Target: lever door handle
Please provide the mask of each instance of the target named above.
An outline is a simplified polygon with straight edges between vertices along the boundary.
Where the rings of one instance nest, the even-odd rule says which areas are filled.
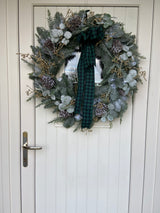
[[[27,141],[26,143],[24,143],[22,147],[25,149],[30,150],[41,150],[43,148],[40,146],[28,146],[28,145]]]
[[[26,167],[28,166],[28,150],[40,150],[43,148],[40,146],[28,146],[28,133],[27,132],[23,132],[23,146],[22,144],[23,152],[23,166]]]

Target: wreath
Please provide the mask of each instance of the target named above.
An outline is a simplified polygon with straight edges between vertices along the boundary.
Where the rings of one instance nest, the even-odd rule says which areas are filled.
[[[79,127],[90,129],[97,121],[107,122],[111,123],[114,119],[119,118],[122,120],[123,113],[127,110],[129,97],[133,97],[137,90],[137,84],[141,82],[141,77],[145,73],[140,71],[139,64],[141,56],[138,52],[135,40],[135,36],[124,31],[123,24],[114,21],[110,14],[95,14],[91,11],[87,10],[83,10],[74,13],[69,9],[65,17],[58,11],[53,18],[48,10],[48,20],[49,30],[42,27],[37,27],[37,32],[36,36],[39,44],[38,46],[31,46],[32,54],[21,54],[23,60],[34,69],[28,77],[34,81],[34,89],[29,88],[28,92],[29,100],[36,97],[41,99],[41,103],[37,106],[44,105],[44,108],[53,108],[53,113],[57,113],[57,117],[48,123],[57,122],[62,122],[64,127],[68,128],[77,123],[76,131]],[[65,71],[60,76],[59,71],[65,64]],[[98,62],[100,72],[96,73],[95,66]],[[77,61],[78,66],[73,64],[73,60]],[[70,62],[73,66],[67,66]],[[94,81],[97,74],[97,82]]]

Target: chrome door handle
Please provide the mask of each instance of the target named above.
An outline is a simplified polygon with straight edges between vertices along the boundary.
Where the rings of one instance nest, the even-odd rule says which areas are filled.
[[[22,144],[23,152],[23,166],[26,167],[28,166],[28,150],[40,150],[43,148],[40,146],[28,146],[28,133],[27,132],[23,132],[23,146]]]
[[[41,150],[43,148],[40,146],[28,146],[28,145],[27,141],[26,143],[24,143],[22,147],[25,149],[30,150]]]

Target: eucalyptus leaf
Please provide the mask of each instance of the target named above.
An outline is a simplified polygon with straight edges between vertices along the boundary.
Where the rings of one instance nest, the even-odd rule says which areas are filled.
[[[74,111],[74,107],[72,106],[70,106],[67,110],[68,113],[73,113]]]
[[[103,26],[104,26],[105,30],[106,29],[114,23],[112,22],[114,21],[110,20],[106,22],[105,22]]]
[[[42,94],[44,97],[49,96],[50,96],[50,91],[48,90],[46,90],[42,92]]]
[[[124,61],[128,60],[128,57],[126,53],[124,53],[120,55],[120,59]]]
[[[66,96],[62,95],[61,98],[61,102],[62,100],[63,105],[65,105],[65,106],[69,104],[72,99],[70,96]]]
[[[66,106],[65,105],[61,103],[61,105],[60,103],[58,107],[60,111],[64,111],[66,108]]]
[[[114,108],[114,106],[111,102],[109,105],[108,103],[108,108],[109,110],[113,110]]]
[[[109,14],[105,14],[104,13],[103,20],[108,21],[109,20],[110,22],[111,18],[111,15]]]
[[[109,121],[113,121],[113,119],[114,119],[112,115],[108,115],[107,118]]]
[[[129,46],[125,45],[123,45],[123,50],[126,52],[130,51],[129,50]]]
[[[67,118],[63,123],[63,125],[65,128],[69,128],[72,127],[75,123],[75,119],[72,117]]]
[[[137,81],[135,80],[131,80],[133,81],[129,82],[130,87],[135,87],[137,85]]]
[[[55,95],[51,95],[51,99],[53,100],[57,100],[56,99]]]
[[[106,122],[107,121],[106,117],[102,117],[101,120],[102,122]]]

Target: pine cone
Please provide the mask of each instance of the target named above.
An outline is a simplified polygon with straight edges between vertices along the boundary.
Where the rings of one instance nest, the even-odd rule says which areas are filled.
[[[119,94],[123,96],[124,96],[125,92],[121,89],[119,89]]]
[[[44,46],[48,48],[50,51],[54,51],[55,48],[51,40],[49,39],[45,41]]]
[[[45,87],[47,88],[45,89],[50,89],[54,87],[56,84],[55,80],[49,76],[47,76],[43,75],[41,78],[42,85]]]
[[[95,113],[96,117],[102,117],[102,115],[106,113],[107,109],[107,105],[103,103],[99,102],[96,106]]]
[[[59,116],[62,118],[67,118],[72,116],[74,114],[72,113],[68,113],[65,109],[64,111],[60,111]]]
[[[114,40],[112,46],[112,52],[115,54],[117,54],[122,51],[122,43],[118,40]]]
[[[68,22],[68,26],[67,26],[70,31],[72,32],[78,29],[81,23],[81,19],[80,16],[76,15],[72,16],[74,17],[69,18]]]

